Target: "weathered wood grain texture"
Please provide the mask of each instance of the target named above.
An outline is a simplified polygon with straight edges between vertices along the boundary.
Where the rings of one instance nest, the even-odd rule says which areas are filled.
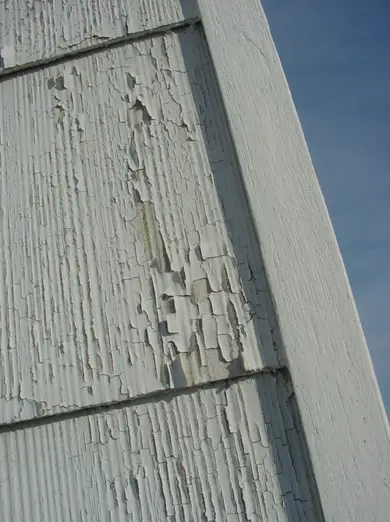
[[[205,42],[199,29],[189,28],[184,31],[137,42],[3,81],[0,85],[1,112],[0,145],[1,191],[0,267],[1,354],[0,417],[3,423],[129,398],[169,388],[178,388],[230,377],[266,367],[278,367],[276,322],[258,249]]]
[[[191,0],[113,0],[77,0],[73,1],[61,0],[40,1],[32,0],[0,0],[0,70],[38,62],[104,43],[110,40],[182,22],[197,17],[196,3]]]
[[[263,11],[257,0],[197,0],[217,75],[261,247],[263,260],[281,331],[287,362],[291,372],[325,515],[326,521],[384,521],[390,512],[390,457],[389,428],[366,344],[340,254],[294,107]]]
[[[0,434],[0,508],[1,520],[44,522],[146,521],[151,522],[223,521],[230,522],[313,522],[318,520],[312,500],[298,427],[291,415],[289,403],[289,389],[283,378],[263,375],[229,385],[218,384],[214,387],[135,405],[109,412],[97,412],[87,416],[70,418]]]

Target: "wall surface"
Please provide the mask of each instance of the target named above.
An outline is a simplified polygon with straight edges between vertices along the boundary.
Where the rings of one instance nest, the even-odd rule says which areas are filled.
[[[3,226],[0,234],[4,252],[1,262],[3,307],[2,350],[1,359],[5,372],[0,399],[4,423],[50,414],[230,377],[278,364],[273,335],[275,320],[253,231],[250,226],[235,158],[225,127],[209,55],[200,28],[189,27],[175,32],[138,41],[9,78],[0,84],[0,96],[3,101],[1,158]]]
[[[293,393],[288,375],[282,368],[277,324],[239,170],[205,37],[192,9],[173,2],[161,13],[158,2],[121,6],[77,3],[71,11],[61,2],[45,10],[38,4],[3,4],[0,161],[1,175],[1,366],[0,488],[2,519],[15,521],[170,520],[313,520],[317,509],[304,439],[296,412],[291,409]],[[104,38],[113,39],[108,48],[96,46]]]
[[[169,394],[157,400],[136,402],[129,406],[77,416],[67,416],[36,426],[25,425],[19,429],[0,435],[1,495],[0,511],[2,520],[65,521],[194,521],[310,521],[315,520],[309,481],[305,471],[298,430],[290,411],[286,382],[281,377],[261,376],[229,384],[222,384],[175,395]]]
[[[292,332],[290,320],[282,320],[271,263],[262,254],[270,239],[276,243],[283,229],[271,230],[278,220],[259,226],[241,155],[253,149],[240,146],[239,127],[251,118],[243,119],[232,129],[233,106],[228,105],[231,79],[220,81],[225,69],[210,35],[210,23],[203,3],[189,0],[111,2],[80,0],[72,3],[55,0],[49,3],[0,1],[0,442],[0,513],[6,521],[235,521],[323,521],[329,487],[325,492],[313,451],[311,423],[302,421],[295,394],[302,389],[286,333]],[[265,168],[288,162],[268,142],[270,134],[280,132],[265,122],[280,96],[273,96],[258,130],[265,155],[258,164]],[[261,42],[275,67],[275,79],[281,75],[269,35],[264,34]],[[307,344],[311,330],[301,320],[300,347]],[[267,209],[268,199],[256,189],[258,208]],[[282,98],[288,90],[275,80]],[[213,15],[212,27],[227,14],[222,15]]]
[[[132,0],[128,1],[116,0],[75,0],[71,2],[64,0],[53,0],[45,2],[30,0],[0,0],[0,69],[24,68],[26,64],[41,63],[70,54],[78,54],[80,50],[95,48],[114,41],[137,37],[155,30],[163,31],[168,27],[198,18],[198,10],[195,2],[191,0]]]

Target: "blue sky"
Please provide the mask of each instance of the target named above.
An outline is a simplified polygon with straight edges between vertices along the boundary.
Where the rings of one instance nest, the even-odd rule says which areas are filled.
[[[271,0],[262,0],[280,57],[284,67],[343,255],[388,413],[390,412],[390,4],[388,0]]]

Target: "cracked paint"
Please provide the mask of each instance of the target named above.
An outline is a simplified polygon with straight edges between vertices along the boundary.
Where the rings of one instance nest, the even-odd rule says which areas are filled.
[[[137,33],[141,33],[196,18],[198,14],[196,3],[190,0],[134,0],[123,2],[119,0],[107,2],[106,0],[79,0],[72,2],[61,0],[53,0],[45,2],[32,0],[0,0],[0,71],[52,58],[98,45],[102,43]]]
[[[266,367],[279,368],[281,361],[275,317],[232,146],[217,89],[211,61],[200,28],[193,27],[99,52],[3,81],[0,85],[3,106],[0,136],[2,225],[0,266],[1,318],[1,363],[5,373],[0,386],[2,423],[82,408],[89,405],[118,401],[166,389],[229,378]]]
[[[328,395],[342,373],[321,375],[322,365],[315,364],[342,342],[337,356],[346,368],[343,346],[359,346],[360,339],[339,329],[350,314],[336,293],[330,329],[306,314],[308,293],[318,286],[317,302],[326,305],[329,287],[337,289],[337,262],[325,252],[324,262],[312,263],[306,245],[315,246],[320,230],[333,241],[324,227],[318,228],[326,213],[317,213],[318,194],[304,200],[301,181],[313,188],[311,166],[301,154],[304,145],[264,19],[256,16],[253,2],[176,0],[76,1],[0,0],[0,412],[0,518],[18,521],[156,521],[299,522],[350,517],[375,505],[384,512],[386,502],[375,502],[384,493],[379,456],[380,432],[366,430],[379,424],[369,387],[358,352],[356,364],[359,386],[349,385],[352,391],[367,390],[354,405],[346,396],[335,402]],[[255,101],[243,95],[241,84],[242,62],[252,63],[253,80],[264,95]],[[258,245],[262,248],[289,355],[287,365]],[[293,372],[305,433],[286,365]],[[300,228],[305,211],[314,218],[303,235]],[[346,475],[357,487],[339,489]],[[331,502],[334,497],[346,494],[346,503]],[[218,74],[217,82],[208,49],[209,45]],[[367,413],[361,423],[356,403]],[[336,268],[327,279],[329,261]],[[362,489],[362,479],[376,487]],[[364,453],[357,446],[364,435]],[[292,237],[302,238],[290,249]]]
[[[276,376],[260,375],[229,384],[219,383],[211,388],[194,390],[177,395],[171,393],[163,398],[139,402],[128,407],[65,419],[0,434],[0,460],[2,473],[0,481],[0,513],[3,520],[27,520],[43,522],[55,520],[89,522],[97,520],[118,521],[156,521],[298,522],[319,520],[313,501],[301,446],[299,428],[289,406],[291,396],[286,375],[279,372]],[[23,470],[16,465],[19,458],[24,460]]]

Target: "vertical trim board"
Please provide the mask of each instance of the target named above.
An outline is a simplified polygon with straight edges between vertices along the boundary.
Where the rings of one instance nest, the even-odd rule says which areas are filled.
[[[342,260],[296,113],[262,8],[257,0],[198,0],[200,14],[218,79],[254,221],[284,346],[286,360],[292,376],[326,520],[333,521],[384,521],[390,511],[390,457],[389,428],[372,365]]]

